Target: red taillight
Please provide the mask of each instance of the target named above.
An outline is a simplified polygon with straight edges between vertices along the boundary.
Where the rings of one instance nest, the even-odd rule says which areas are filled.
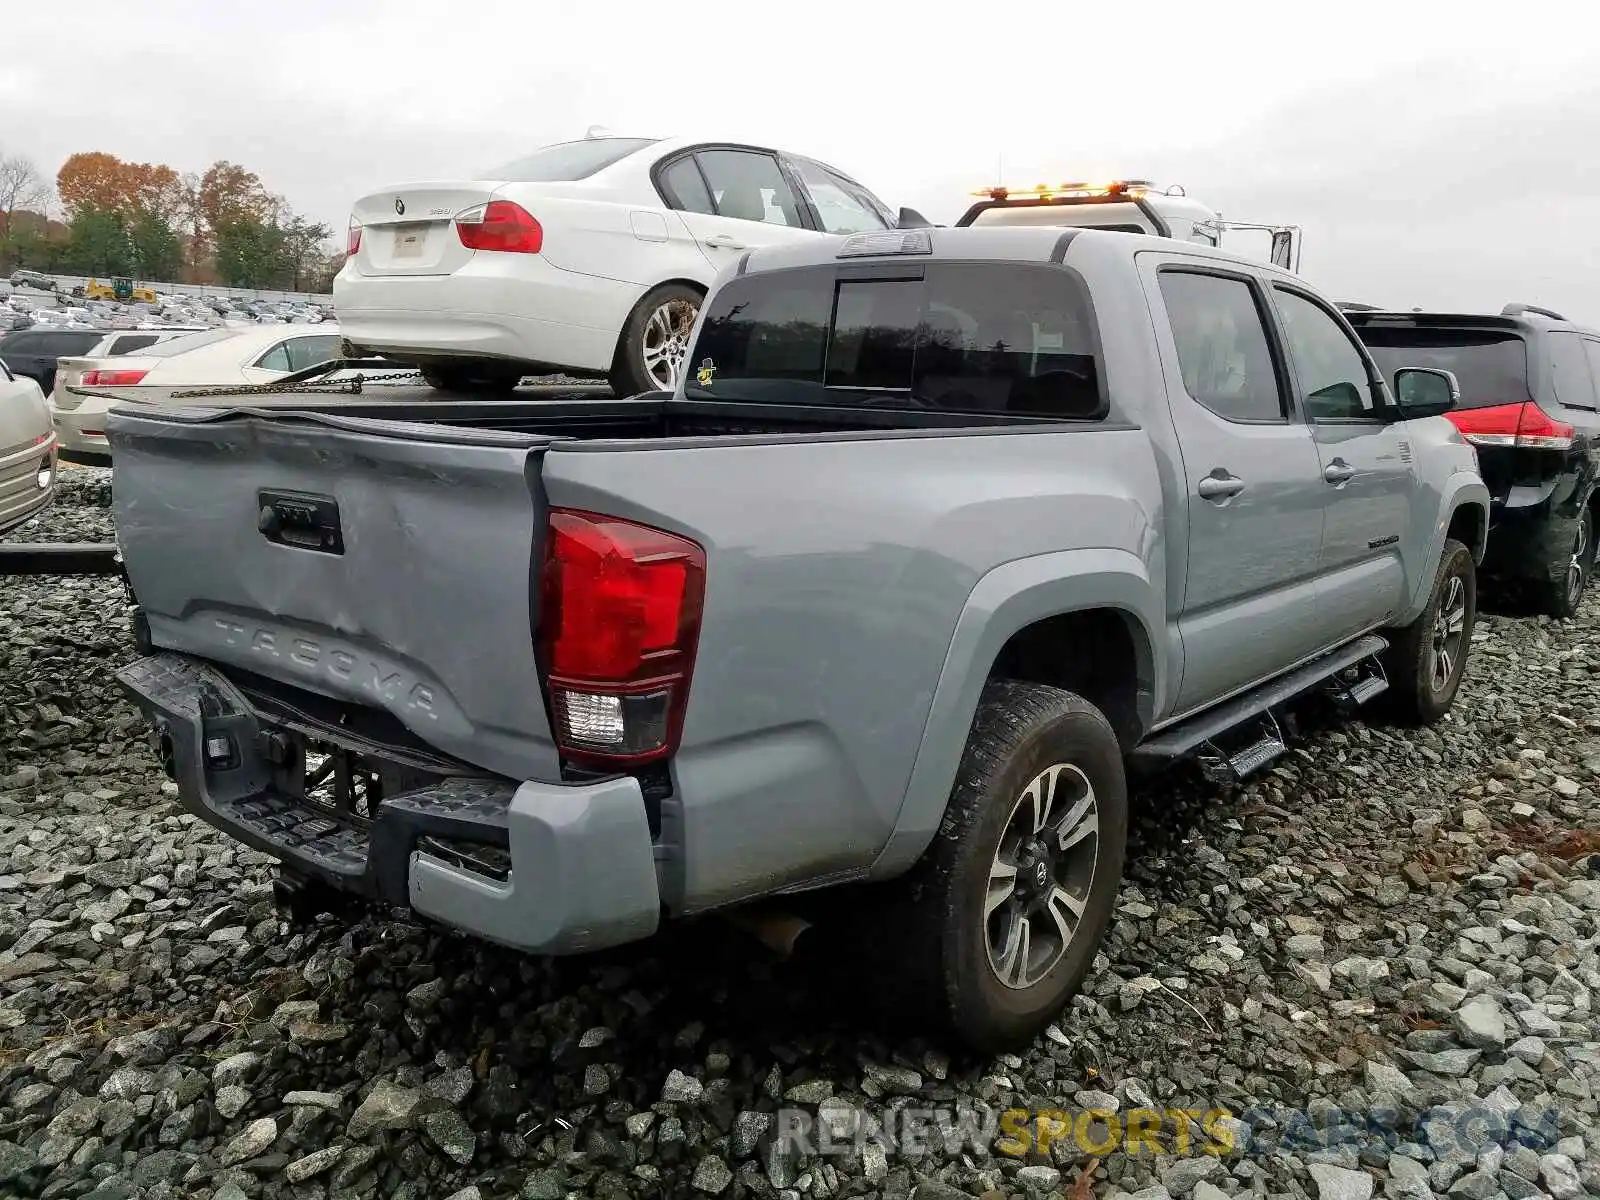
[[[347,258],[356,256],[360,248],[363,226],[352,216],[349,221],[347,236]]]
[[[548,677],[553,732],[560,750],[575,759],[605,762],[644,762],[672,754],[681,729],[698,634],[704,589],[705,557],[701,546],[676,535],[620,519],[582,511],[557,509],[550,512],[541,590],[540,647]]]
[[[1535,403],[1523,402],[1476,409],[1458,410],[1446,414],[1468,442],[1480,446],[1556,449],[1570,449],[1574,436],[1574,427],[1554,420]]]
[[[504,200],[495,200],[460,213],[454,221],[461,244],[469,249],[518,253],[539,253],[542,248],[542,228],[537,220],[517,203]]]
[[[147,374],[146,370],[90,370],[82,377],[81,386],[94,387],[123,386],[138,385]]]

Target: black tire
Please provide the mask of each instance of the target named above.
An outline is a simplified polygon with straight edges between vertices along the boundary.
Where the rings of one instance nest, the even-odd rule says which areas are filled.
[[[518,369],[500,364],[482,364],[469,362],[461,364],[428,364],[418,369],[427,384],[436,390],[449,392],[490,393],[506,393],[515,390],[524,375]]]
[[[704,297],[702,291],[687,285],[674,283],[658,286],[645,295],[634,308],[623,327],[608,380],[615,393],[621,398],[652,391],[671,390],[669,385],[651,375],[645,363],[646,338],[651,317],[665,305],[686,303],[692,307],[684,321],[682,309],[676,314],[680,319],[673,321],[675,336],[681,340],[682,349],[686,352],[689,333]]]
[[[1122,875],[1128,820],[1127,789],[1122,754],[1116,735],[1100,710],[1075,695],[1046,685],[1002,680],[988,684],[975,718],[942,825],[919,864],[893,887],[898,893],[881,914],[875,961],[892,1004],[915,1003],[937,1028],[985,1054],[1024,1046],[1058,1015],[1086,977],[1109,923]],[[1078,810],[1084,782],[1092,789],[1092,812],[1099,819],[1085,882],[1081,852],[1075,848],[1052,860],[1072,875],[1047,871],[1053,883],[1062,878],[1076,880],[1067,889],[1082,900],[1081,914],[1065,939],[1048,920],[1048,906],[1033,910],[1041,931],[1039,977],[1003,983],[995,957],[990,945],[1022,899],[1024,883],[1032,890],[1045,882],[1027,855],[1027,840],[1011,854],[1015,867],[1011,897],[986,917],[985,906],[997,861],[1009,839],[1013,814],[1024,812],[1030,784],[1054,765],[1077,769],[1081,782],[1061,771],[1044,833],[1054,833],[1053,821]]]
[[[1580,510],[1568,556],[1550,565],[1550,579],[1537,585],[1536,596],[1539,612],[1563,620],[1572,618],[1581,607],[1584,590],[1588,583],[1596,562],[1596,536],[1594,516],[1587,506]]]
[[[1398,723],[1415,726],[1430,725],[1440,720],[1452,705],[1464,673],[1476,617],[1476,572],[1470,549],[1452,538],[1446,541],[1427,606],[1415,622],[1395,632],[1384,661],[1390,684],[1385,712]],[[1452,655],[1448,671],[1438,671],[1440,647],[1448,644]],[[1461,617],[1460,629],[1452,632],[1447,627],[1454,624],[1445,609],[1455,610],[1459,596]]]

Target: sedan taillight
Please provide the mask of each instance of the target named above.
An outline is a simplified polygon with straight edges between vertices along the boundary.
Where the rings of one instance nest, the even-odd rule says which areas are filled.
[[[457,215],[454,222],[461,244],[468,249],[477,250],[536,254],[541,251],[543,231],[538,221],[518,204],[505,200],[494,200],[467,210]]]
[[[129,386],[138,385],[147,374],[146,370],[91,370],[84,375],[80,385],[90,387]]]

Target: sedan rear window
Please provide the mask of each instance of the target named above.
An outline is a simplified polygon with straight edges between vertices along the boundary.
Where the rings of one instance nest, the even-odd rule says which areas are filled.
[[[1521,336],[1513,331],[1363,323],[1354,326],[1393,390],[1396,371],[1406,367],[1422,367],[1452,371],[1461,387],[1460,409],[1479,408],[1530,401],[1526,346]]]
[[[484,173],[486,178],[497,181],[516,182],[561,182],[581,180],[654,143],[655,139],[619,138],[596,138],[547,146],[527,156]]]
[[[224,327],[174,338],[154,344],[143,351],[140,357],[162,358],[176,356],[209,345],[228,340],[240,335],[240,330]]]
[[[691,356],[686,395],[699,399],[784,404],[870,407],[976,415],[1002,415],[1054,419],[1093,419],[1104,413],[1093,312],[1082,282],[1062,268],[1028,264],[929,263],[923,279],[837,277],[833,268],[806,268],[735,279],[716,293]]]

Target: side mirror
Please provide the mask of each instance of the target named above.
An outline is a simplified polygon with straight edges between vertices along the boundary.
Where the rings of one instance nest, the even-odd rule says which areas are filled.
[[[1461,396],[1459,383],[1453,372],[1432,368],[1403,368],[1395,374],[1395,398],[1399,419],[1405,420],[1442,415],[1456,408]]]
[[[932,224],[917,211],[908,207],[901,207],[897,216],[896,229],[914,229],[933,228]]]

